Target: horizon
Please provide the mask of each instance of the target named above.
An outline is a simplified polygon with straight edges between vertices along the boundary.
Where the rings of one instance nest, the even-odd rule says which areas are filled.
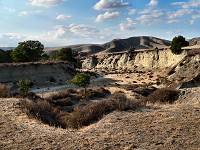
[[[19,1],[11,0],[0,0],[0,15],[1,19],[0,26],[1,24],[0,33],[0,47],[17,47],[18,43],[29,40],[38,40],[46,47],[53,47],[74,45],[81,44],[100,44],[105,43],[114,39],[123,39],[138,36],[151,36],[171,41],[176,36],[181,35],[188,39],[199,37],[200,29],[199,27],[200,23],[200,0],[144,0],[140,1],[136,0],[96,0],[92,1],[88,0],[81,1],[75,0],[23,0]]]

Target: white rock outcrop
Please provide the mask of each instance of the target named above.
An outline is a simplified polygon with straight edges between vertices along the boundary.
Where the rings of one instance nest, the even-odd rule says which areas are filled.
[[[144,50],[144,51],[136,51],[134,53],[130,54],[129,53],[109,53],[109,54],[100,54],[100,55],[97,55],[98,61],[97,63],[93,63],[93,62],[91,58],[88,58],[84,61],[83,68],[86,68],[90,66],[96,67],[95,68],[108,68],[108,69],[130,69],[130,70],[133,70],[136,69],[136,68],[140,70],[140,69],[151,70],[151,69],[164,69],[164,68],[172,67],[178,64],[186,56],[186,52],[185,51],[181,54],[180,55],[176,55],[172,53],[170,49],[162,49],[162,50]],[[93,63],[93,65],[87,63]],[[94,66],[94,64],[96,64],[96,66]]]

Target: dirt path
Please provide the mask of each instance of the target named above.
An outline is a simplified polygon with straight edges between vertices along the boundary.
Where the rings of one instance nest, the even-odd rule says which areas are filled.
[[[186,95],[182,96],[176,104],[170,105],[150,105],[133,111],[121,112],[116,111],[106,116],[98,122],[78,130],[63,129],[51,127],[45,125],[34,119],[30,119],[17,107],[18,99],[0,99],[0,115],[1,113],[0,122],[0,149],[4,150],[11,149],[25,150],[34,149],[49,149],[56,150],[54,149],[73,150],[77,149],[86,150],[91,149],[95,150],[104,149],[104,150],[125,149],[165,149],[184,150],[182,149],[197,150],[200,148],[200,109],[199,88],[192,90],[193,94],[198,96],[191,97],[191,91],[187,91]]]

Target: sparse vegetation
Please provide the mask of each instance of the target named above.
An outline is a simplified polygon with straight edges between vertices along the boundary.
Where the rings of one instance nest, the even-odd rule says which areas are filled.
[[[171,47],[170,48],[172,52],[172,53],[177,54],[181,54],[182,53],[182,49],[181,48],[185,46],[188,46],[189,44],[189,42],[185,40],[186,39],[182,36],[177,36],[179,37],[174,37],[171,43]]]
[[[176,99],[177,101],[180,92],[176,90],[167,88],[162,88],[160,89],[155,90],[152,94],[151,94],[147,97],[147,101],[148,101],[152,103],[157,103],[155,102],[162,103],[173,103]]]
[[[11,86],[3,84],[0,84],[0,98],[3,98],[8,97],[8,96],[10,92]]]
[[[113,111],[118,110],[122,111],[131,109],[137,107],[146,105],[146,101],[153,103],[164,103],[168,102],[171,103],[176,100],[179,93],[178,91],[164,88],[166,89],[158,89],[147,97],[141,97],[140,102],[138,101],[131,100],[126,97],[123,92],[115,93],[106,100],[102,100],[97,102],[91,102],[85,106],[80,103],[81,95],[82,91],[66,90],[58,93],[51,96],[46,99],[42,99],[38,98],[34,101],[28,103],[26,100],[22,100],[20,104],[23,109],[29,116],[37,118],[41,120],[41,121],[50,125],[59,126],[63,128],[80,128],[88,125],[92,123],[97,121],[105,115]],[[99,88],[95,90],[90,89],[86,92],[91,98],[93,97],[97,98],[98,97],[104,97],[111,92],[102,88]],[[66,107],[63,110],[62,107]]]
[[[57,101],[48,99],[49,100],[43,99],[37,99],[30,102],[25,100],[21,100],[20,103],[21,108],[30,116],[39,119],[43,122],[49,124],[49,125],[60,126],[63,128],[80,128],[80,127],[88,125],[98,120],[104,116],[102,115],[104,115],[116,110],[124,110],[131,109],[131,108],[136,105],[130,100],[122,93],[115,93],[115,94],[111,96],[108,100],[104,100],[97,102],[92,102],[88,104],[85,106],[79,107],[81,106],[74,106],[74,108],[67,112],[67,109],[63,110],[62,111],[61,107],[68,106],[72,106],[73,103],[71,98],[70,97],[66,98],[63,98],[55,103]],[[66,94],[69,92],[69,91],[64,95],[66,96],[70,96]],[[106,93],[109,91],[105,91]]]

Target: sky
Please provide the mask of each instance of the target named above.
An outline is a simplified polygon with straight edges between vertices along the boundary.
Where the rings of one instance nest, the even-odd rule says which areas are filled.
[[[181,35],[188,39],[196,37],[200,37],[200,0],[0,0],[0,47],[17,46],[19,42],[30,40],[39,40],[45,47],[62,46],[77,44],[86,44],[103,43],[113,40],[111,39],[126,38],[136,36],[152,36],[165,39],[172,40],[173,37]]]

